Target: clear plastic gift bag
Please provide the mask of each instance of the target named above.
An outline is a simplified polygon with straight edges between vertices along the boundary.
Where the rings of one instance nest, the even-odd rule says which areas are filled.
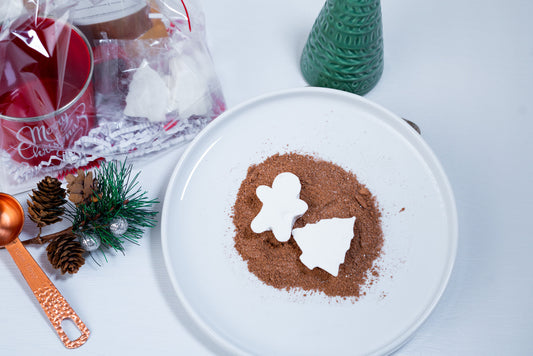
[[[8,0],[0,4],[0,166],[0,190],[16,193],[26,190],[46,175],[59,177],[79,167],[90,167],[102,160],[143,157],[185,144],[225,109],[225,102],[206,43],[203,13],[193,0]]]

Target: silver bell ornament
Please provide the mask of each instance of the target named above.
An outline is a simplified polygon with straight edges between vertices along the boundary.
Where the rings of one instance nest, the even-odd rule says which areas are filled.
[[[114,218],[111,222],[109,226],[109,229],[111,232],[115,237],[119,237],[123,235],[127,230],[129,225],[128,224],[127,220],[124,218],[119,216],[119,217]]]
[[[101,240],[97,237],[84,234],[83,234],[78,237],[78,239],[83,249],[89,252],[95,251],[99,248],[101,244]]]

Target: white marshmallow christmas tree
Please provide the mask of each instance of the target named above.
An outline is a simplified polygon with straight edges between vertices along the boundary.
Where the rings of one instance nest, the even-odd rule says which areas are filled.
[[[354,235],[353,230],[356,217],[341,219],[340,218],[324,219],[314,224],[308,224],[301,228],[296,228],[291,232],[296,242],[302,251],[300,259],[303,264],[310,269],[318,267],[324,270],[334,276],[338,275],[340,265],[344,262],[346,253],[350,247],[351,241]]]
[[[128,116],[139,117],[146,117],[153,122],[164,121],[166,117],[168,103],[170,94],[165,82],[158,72],[151,68],[147,61],[143,60],[141,64],[134,74],[129,87],[129,91],[126,100],[126,106],[123,113]]]

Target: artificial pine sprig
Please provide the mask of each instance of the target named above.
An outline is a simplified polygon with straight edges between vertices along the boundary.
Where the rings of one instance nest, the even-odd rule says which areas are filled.
[[[100,239],[103,247],[112,248],[117,251],[124,251],[123,243],[127,241],[135,243],[142,237],[144,228],[156,226],[156,218],[157,212],[150,208],[159,201],[146,198],[146,192],[142,192],[137,180],[139,172],[132,177],[132,166],[122,162],[111,161],[113,162],[103,163],[100,169],[96,171],[95,184],[93,190],[93,198],[88,202],[67,209],[67,216],[72,222],[72,229],[75,234],[91,236]],[[128,227],[125,233],[116,237],[109,228],[112,221],[117,218],[123,218],[128,222]]]
[[[122,162],[112,161],[101,166],[95,173],[95,179],[91,173],[86,174],[82,171],[78,171],[78,176],[71,175],[67,176],[67,195],[71,202],[66,208],[62,206],[65,202],[65,192],[57,178],[47,177],[38,184],[38,191],[33,190],[34,194],[28,202],[30,218],[39,226],[39,233],[36,237],[22,241],[23,244],[47,244],[47,254],[53,267],[61,269],[62,273],[76,273],[85,261],[84,252],[99,249],[105,255],[105,248],[112,248],[116,251],[124,252],[123,243],[127,241],[137,244],[143,233],[143,229],[156,226],[156,213],[151,207],[159,201],[146,198],[146,192],[142,191],[137,180],[139,173],[132,177],[132,166]],[[49,225],[61,220],[60,216],[64,216],[71,222],[70,226],[61,231],[42,236],[41,231],[42,226]]]

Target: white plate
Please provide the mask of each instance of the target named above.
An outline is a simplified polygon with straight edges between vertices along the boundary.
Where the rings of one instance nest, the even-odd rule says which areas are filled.
[[[444,291],[454,263],[457,243],[457,219],[453,194],[444,172],[435,156],[417,133],[396,115],[358,96],[330,89],[302,88],[260,97],[224,113],[199,134],[186,151],[174,171],[165,196],[162,218],[162,243],[165,262],[177,295],[195,322],[224,348],[234,353],[309,355],[315,354],[387,354],[402,345],[430,314]],[[318,294],[310,296],[278,290],[264,284],[251,274],[233,246],[234,227],[230,217],[237,192],[249,166],[260,162],[272,154],[293,151],[309,153],[353,171],[377,198],[383,214],[382,223],[385,241],[383,258],[379,262],[382,274],[377,283],[369,287],[366,296],[355,302],[332,298]]]

